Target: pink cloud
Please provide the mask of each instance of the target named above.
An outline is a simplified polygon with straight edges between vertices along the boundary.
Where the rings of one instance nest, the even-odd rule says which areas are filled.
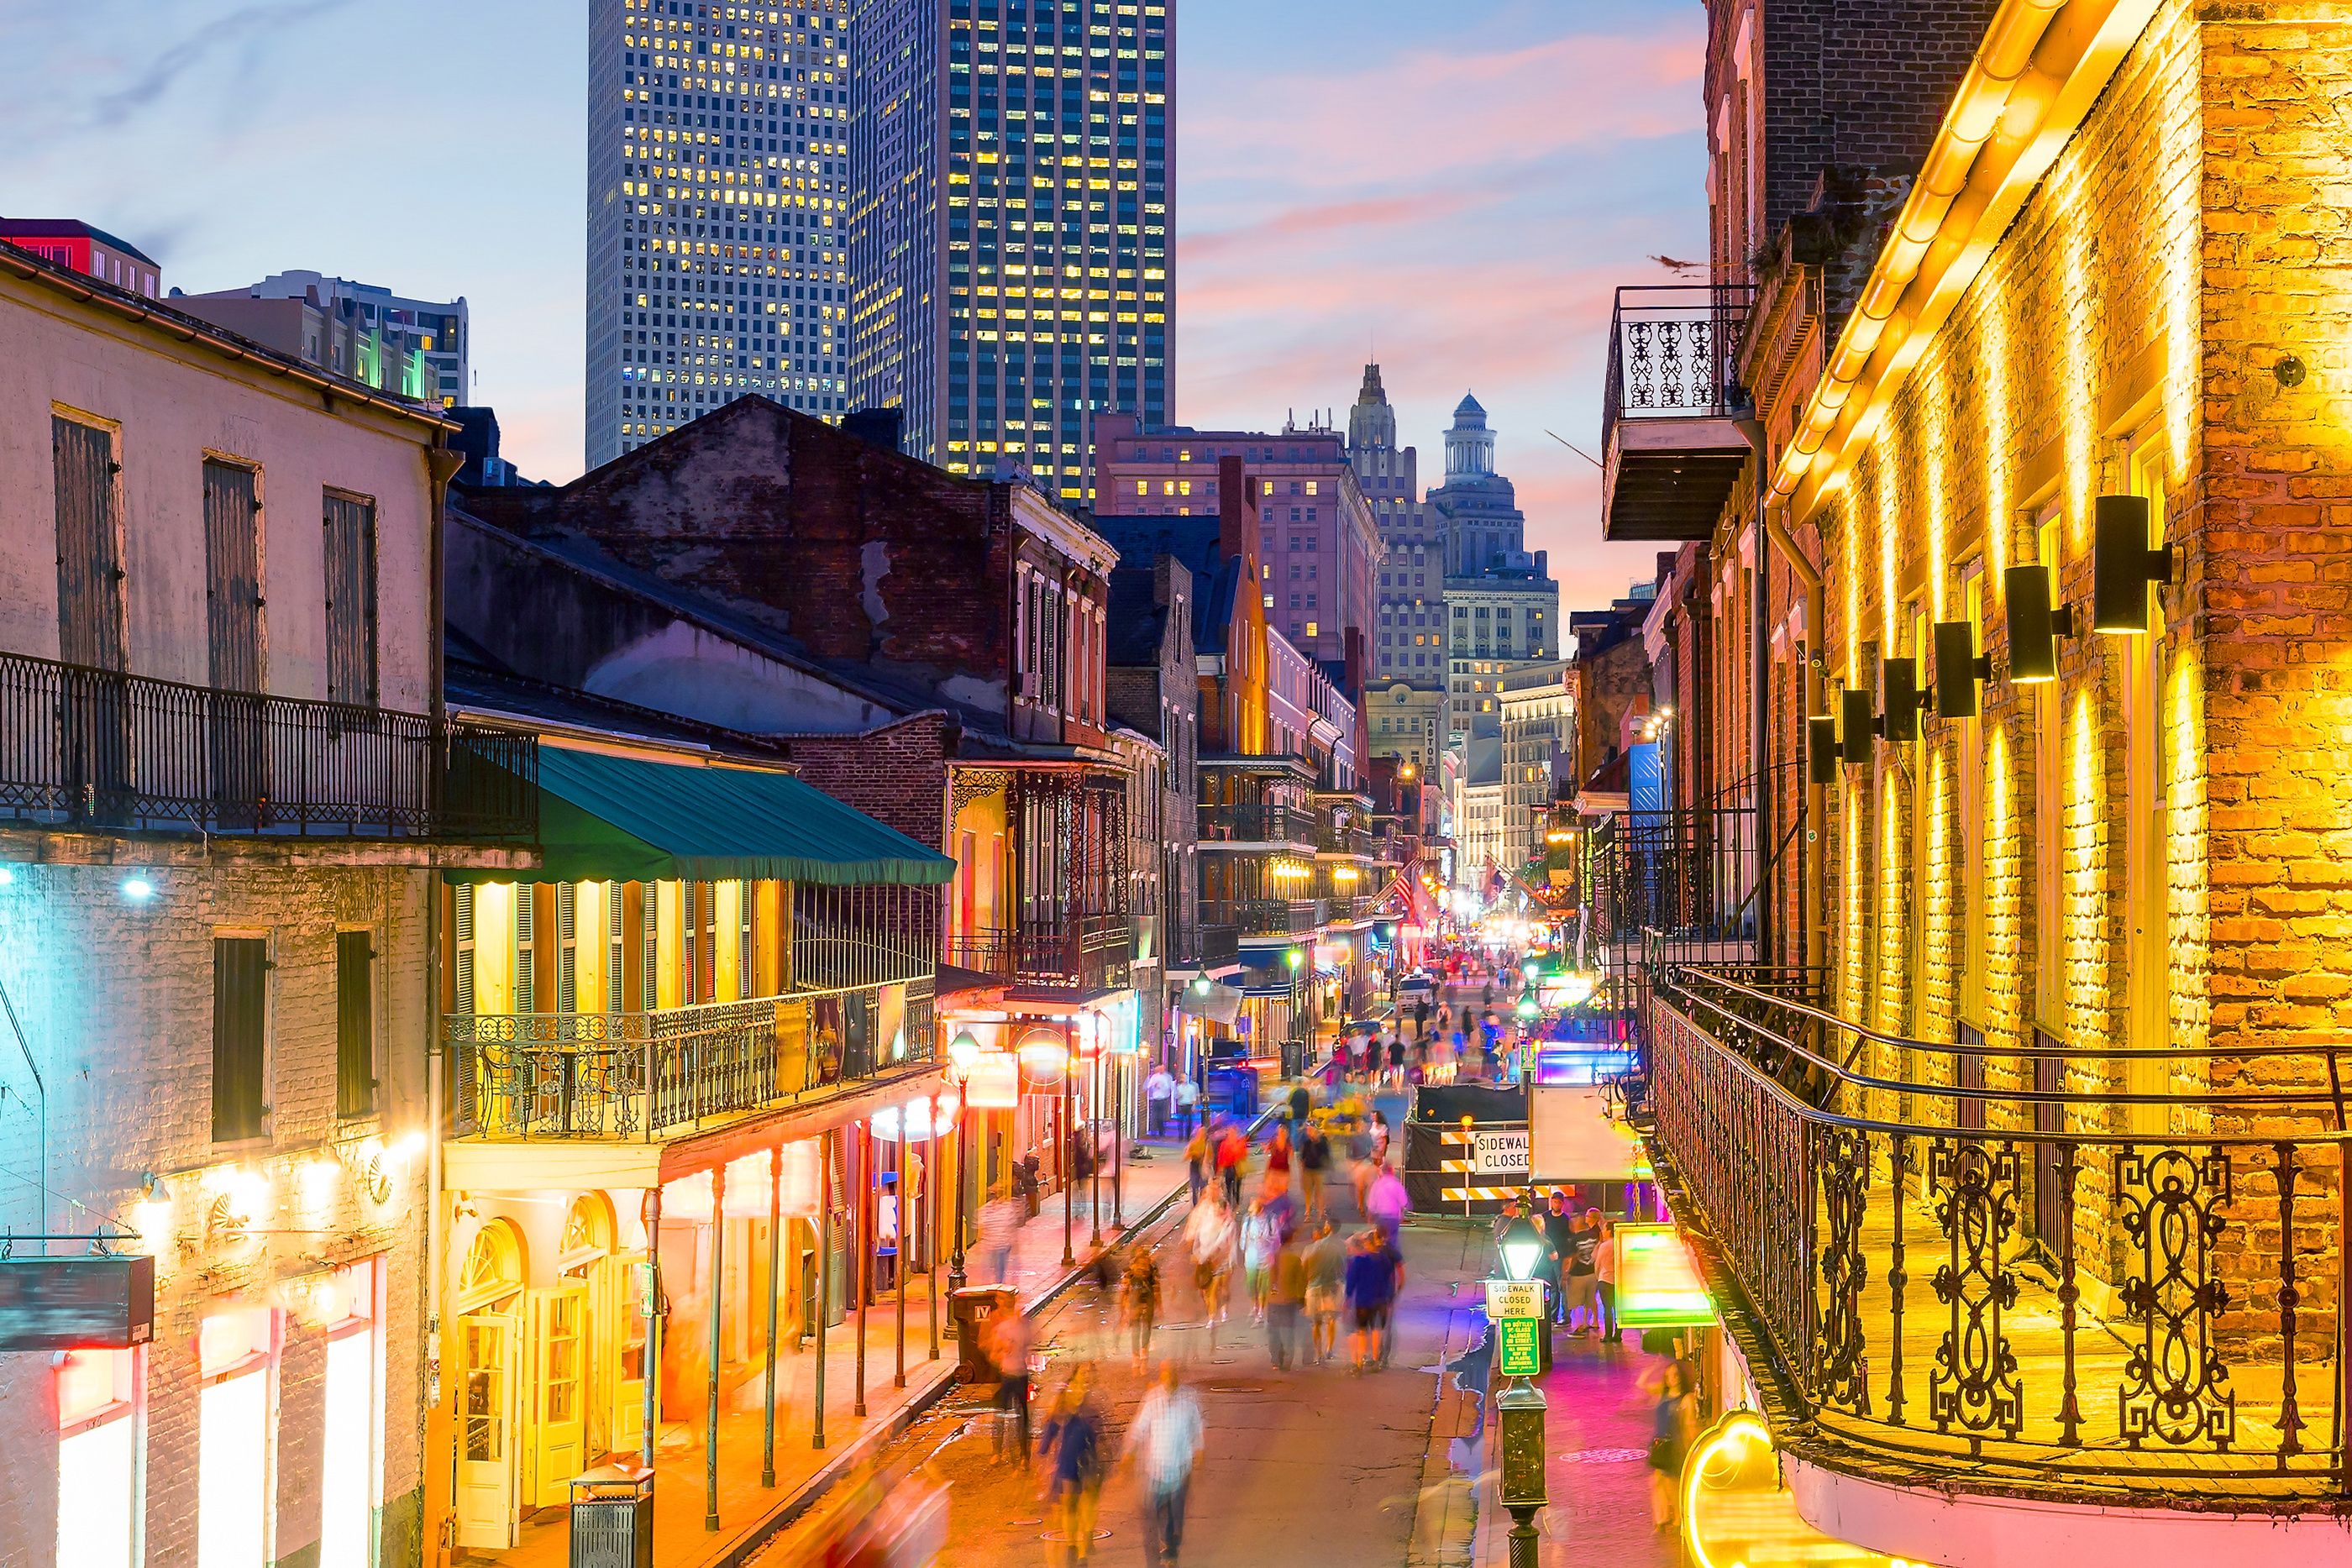
[[[1276,112],[1286,125],[1306,129],[1308,148],[1295,167],[1320,185],[1420,183],[1450,170],[1534,162],[1572,147],[1687,132],[1702,123],[1697,85],[1704,63],[1704,16],[1694,6],[1659,31],[1637,37],[1574,36],[1513,49],[1465,54],[1421,49],[1349,75],[1296,74],[1214,84],[1189,102],[1182,128],[1184,165],[1189,172],[1260,174],[1269,172],[1268,112]]]
[[[1265,218],[1213,231],[1179,235],[1179,264],[1188,266],[1282,241],[1331,237],[1369,227],[1428,220],[1458,214],[1482,199],[1470,192],[1449,192],[1432,194],[1411,194],[1306,204],[1286,208]]]

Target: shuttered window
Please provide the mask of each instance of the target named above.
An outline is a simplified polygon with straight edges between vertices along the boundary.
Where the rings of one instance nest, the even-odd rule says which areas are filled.
[[[128,670],[116,434],[58,415],[52,417],[60,656],[65,662],[119,673]]]
[[[606,970],[606,1010],[616,1014],[625,1010],[624,984],[625,885],[618,882],[606,883],[608,961]]]
[[[373,969],[374,956],[372,932],[362,930],[337,932],[337,1114],[342,1118],[366,1117],[376,1112],[376,1084],[373,1024]]]
[[[262,1137],[267,1132],[267,995],[269,967],[266,937],[215,937],[214,962],[213,1086],[213,1139],[218,1144]]]
[[[740,924],[737,966],[739,999],[751,998],[761,994],[755,971],[755,951],[753,938],[753,920],[758,883],[751,880],[740,882],[738,904]]]
[[[639,971],[642,1011],[652,1012],[659,1007],[658,912],[659,908],[657,883],[648,882],[642,884],[641,925],[641,966]]]
[[[513,1010],[518,1014],[536,1013],[535,936],[535,888],[530,883],[517,883],[513,890]]]
[[[260,519],[257,476],[251,468],[208,458],[203,465],[210,685],[220,690],[257,693],[264,690],[263,602],[260,576]]]
[[[373,707],[378,700],[376,509],[373,500],[329,490],[323,497],[328,694],[331,701]]]
[[[469,1015],[477,1011],[475,975],[476,956],[476,887],[472,884],[459,884],[453,889],[455,967],[453,1012]]]
[[[566,1014],[576,1011],[577,973],[577,920],[576,886],[569,883],[556,883],[557,943],[555,996],[551,1011]]]

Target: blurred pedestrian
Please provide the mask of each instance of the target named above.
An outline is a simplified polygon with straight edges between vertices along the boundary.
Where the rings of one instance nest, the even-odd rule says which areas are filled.
[[[1281,1242],[1274,1217],[1268,1213],[1263,1200],[1252,1201],[1241,1225],[1241,1252],[1253,1323],[1263,1323],[1265,1320],[1272,1266]]]
[[[1206,1128],[1194,1129],[1190,1134],[1184,1151],[1188,1165],[1188,1176],[1192,1203],[1198,1207],[1210,1178],[1211,1145]]]
[[[1172,1111],[1175,1091],[1175,1081],[1163,1063],[1155,1065],[1144,1082],[1151,1137],[1156,1138],[1165,1136]]]
[[[1082,1363],[1071,1375],[1040,1436],[1040,1451],[1046,1463],[1047,1499],[1073,1563],[1086,1563],[1091,1556],[1096,1512],[1103,1474],[1103,1419],[1092,1398],[1092,1368]]]
[[[1347,1251],[1331,1221],[1326,1217],[1302,1254],[1307,1278],[1305,1307],[1309,1327],[1313,1360],[1319,1364],[1335,1354],[1339,1317],[1343,1300]]]
[[[1271,1268],[1266,1312],[1270,1358],[1276,1370],[1289,1371],[1298,1354],[1299,1332],[1304,1312],[1307,1284],[1307,1269],[1301,1250],[1292,1240],[1285,1239],[1276,1255]]]
[[[1139,1245],[1133,1249],[1122,1285],[1124,1318],[1130,1335],[1131,1351],[1137,1371],[1141,1371],[1147,1361],[1160,1304],[1161,1282],[1156,1257],[1150,1248]]]
[[[1221,1193],[1213,1193],[1191,1211],[1182,1228],[1186,1249],[1193,1263],[1194,1281],[1213,1334],[1213,1325],[1225,1317],[1227,1283],[1236,1242],[1236,1228],[1230,1209],[1223,1204]]]
[[[1375,1232],[1364,1232],[1350,1241],[1343,1279],[1343,1288],[1351,1320],[1350,1346],[1352,1374],[1360,1375],[1373,1365],[1380,1352],[1393,1299],[1394,1270]]]
[[[1654,1524],[1661,1533],[1674,1530],[1679,1521],[1680,1484],[1683,1467],[1696,1436],[1697,1421],[1694,1383],[1684,1362],[1678,1359],[1667,1361],[1654,1377],[1644,1377],[1643,1385],[1654,1390],[1653,1429],[1646,1454],[1650,1476]]]
[[[1612,1346],[1620,1342],[1620,1331],[1616,1317],[1617,1243],[1614,1222],[1602,1216],[1594,1255],[1594,1275],[1596,1286],[1598,1313],[1602,1341]]]
[[[1539,1270],[1549,1288],[1550,1318],[1556,1324],[1567,1322],[1568,1305],[1565,1280],[1567,1262],[1575,1251],[1579,1225],[1575,1215],[1566,1207],[1564,1194],[1556,1187],[1549,1192],[1547,1209],[1538,1217],[1546,1244],[1546,1253]]]
[[[1214,1156],[1216,1167],[1228,1207],[1238,1210],[1242,1201],[1242,1179],[1248,1149],[1247,1139],[1231,1121],[1222,1124],[1215,1136]]]
[[[1001,1303],[992,1316],[986,1347],[999,1377],[996,1406],[1000,1413],[997,1450],[1000,1458],[1015,1453],[1025,1469],[1031,1449],[1030,1381],[1029,1361],[1033,1340],[1029,1322],[1016,1303]]]
[[[1186,1076],[1176,1082],[1174,1092],[1174,1105],[1180,1135],[1190,1136],[1195,1129],[1198,1120],[1200,1086],[1192,1077]]]
[[[1321,1128],[1310,1120],[1304,1123],[1297,1143],[1298,1193],[1305,1213],[1311,1218],[1320,1218],[1325,1211],[1324,1187],[1331,1154],[1328,1138]]]
[[[1563,1261],[1563,1287],[1566,1299],[1565,1318],[1578,1337],[1599,1333],[1597,1256],[1601,1232],[1601,1217],[1598,1209],[1589,1209],[1578,1218],[1570,1251]],[[1575,1322],[1580,1312],[1582,1319],[1580,1326]]]
[[[1364,1201],[1364,1212],[1388,1243],[1394,1245],[1403,1218],[1411,1206],[1403,1181],[1384,1162],[1378,1165]]]
[[[1181,1550],[1189,1483],[1204,1439],[1204,1426],[1197,1398],[1183,1386],[1174,1362],[1162,1362],[1158,1385],[1144,1396],[1127,1433],[1127,1454],[1137,1462],[1145,1500],[1145,1561],[1148,1568],[1174,1563]]]

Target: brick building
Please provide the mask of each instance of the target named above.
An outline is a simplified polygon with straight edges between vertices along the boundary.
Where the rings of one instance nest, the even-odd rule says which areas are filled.
[[[1745,256],[1754,292],[1728,360],[1756,396],[1755,460],[1710,468],[1705,426],[1738,410],[1683,410],[1681,489],[1638,473],[1632,436],[1612,446],[1612,532],[1706,541],[1712,644],[1698,651],[1723,717],[1717,778],[1748,778],[1761,740],[1773,848],[1727,868],[1724,814],[1701,814],[1684,850],[1635,870],[1685,965],[1643,1008],[1661,1175],[1722,1245],[1711,1266],[1739,1284],[1724,1364],[1758,1388],[1798,1512],[1873,1551],[1969,1567],[2066,1546],[2076,1561],[2125,1562],[2161,1541],[2250,1563],[2336,1550],[2344,1212],[2331,1083],[2341,1075],[2346,832],[2333,673],[2352,641],[2339,572],[2352,469],[2335,405],[2342,373],[2326,350],[2350,308],[2329,267],[2347,152],[2328,105],[2352,78],[2352,26],[2302,5],[2151,4],[1988,5],[1971,40],[1948,36],[1967,7],[1878,8],[1871,57],[1921,62],[1920,101],[1856,117],[1916,172],[1883,225],[1809,229],[1797,180],[1758,179],[1778,229],[1719,223],[1717,268]],[[1821,99],[1763,96],[1750,142],[1773,158],[1821,160],[1818,100],[1875,102],[1863,52],[1808,50],[1793,70],[1824,72]],[[1908,1226],[1937,1255],[1934,1290],[1906,1294],[1902,1236]],[[1790,1247],[1819,1260],[1813,1281],[1786,1281],[1767,1256]],[[1739,142],[1717,139],[1715,190],[1739,191]],[[1807,1040],[1801,1062],[1758,1052],[1751,1028]],[[1786,1112],[1784,1159],[1739,1129]],[[1718,31],[1709,93],[1734,74]],[[1721,915],[1769,913],[1749,936]],[[2227,1515],[2189,1511],[2221,1490]]]
[[[436,539],[452,434],[437,413],[234,340],[147,297],[0,246],[0,652],[8,744],[0,776],[0,978],[15,1042],[0,1110],[0,1166],[20,1177],[0,1188],[15,1284],[99,1249],[152,1270],[152,1308],[98,1334],[26,1343],[36,1314],[12,1312],[0,1354],[0,1440],[14,1482],[0,1498],[0,1558],[86,1567],[305,1561],[333,1568],[418,1561],[428,1468],[418,1438],[437,1394],[421,1350],[435,1301],[426,1258],[433,867],[509,870],[530,861],[530,743],[447,721],[441,699]]]

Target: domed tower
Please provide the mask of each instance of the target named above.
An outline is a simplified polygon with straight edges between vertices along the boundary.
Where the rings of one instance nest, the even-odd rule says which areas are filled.
[[[1491,476],[1494,473],[1494,434],[1487,428],[1486,411],[1474,396],[1466,393],[1454,411],[1454,423],[1445,437],[1445,471],[1449,482],[1456,479]]]

